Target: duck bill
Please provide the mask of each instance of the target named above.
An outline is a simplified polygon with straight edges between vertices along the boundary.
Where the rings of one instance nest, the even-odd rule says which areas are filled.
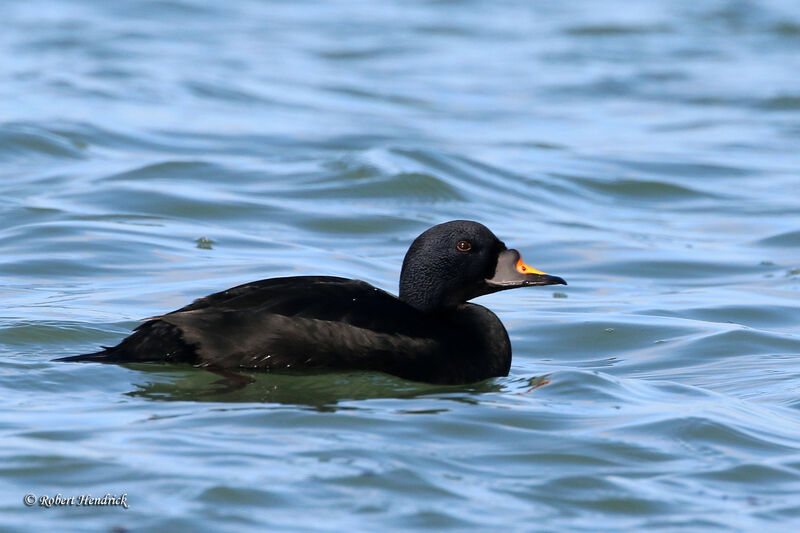
[[[567,285],[566,281],[560,277],[549,275],[533,268],[523,262],[520,253],[514,249],[503,250],[499,255],[494,275],[490,278],[486,280],[486,284],[495,291],[528,286],[539,286],[559,284]]]

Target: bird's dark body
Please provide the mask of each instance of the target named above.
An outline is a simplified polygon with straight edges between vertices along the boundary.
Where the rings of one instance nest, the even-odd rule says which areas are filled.
[[[508,374],[511,360],[511,348],[507,332],[497,316],[486,308],[466,302],[477,296],[517,287],[565,283],[563,279],[536,270],[523,263],[518,251],[508,249],[488,228],[476,222],[459,220],[437,225],[422,233],[411,245],[403,261],[398,298],[359,280],[318,276],[273,278],[242,285],[201,298],[178,310],[147,320],[118,345],[96,353],[59,359],[63,361],[89,361],[110,363],[157,362],[186,363],[219,371],[234,369],[259,369],[267,371],[295,371],[350,370],[381,371],[412,380],[440,383],[466,383]]]
[[[200,299],[185,307],[144,323],[118,345],[99,352],[63,360],[128,363],[154,361],[191,364],[222,369],[258,369],[270,371],[313,370],[353,370],[382,371],[412,380],[440,383],[464,383],[508,374],[511,358],[511,348],[505,328],[492,311],[474,304],[463,304],[450,311],[432,314],[422,313],[392,295],[365,282],[334,277],[305,276],[269,279],[241,285]]]

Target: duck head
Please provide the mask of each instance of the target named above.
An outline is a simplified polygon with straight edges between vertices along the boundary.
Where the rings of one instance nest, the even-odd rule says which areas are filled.
[[[487,228],[478,222],[463,220],[456,220],[437,225],[427,230],[413,241],[404,259],[400,279],[400,299],[423,312],[446,311],[479,296],[518,287],[560,284],[567,284],[562,278],[546,274],[525,264],[517,250],[509,249]]]

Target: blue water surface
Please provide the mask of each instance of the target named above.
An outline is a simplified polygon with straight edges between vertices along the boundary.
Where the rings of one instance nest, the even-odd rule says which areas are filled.
[[[794,0],[552,2],[452,0],[372,1],[29,0],[0,2],[0,511],[3,531],[460,531],[791,531],[800,528],[800,15]],[[510,376],[462,386],[434,386],[380,374],[254,375],[255,382],[236,392],[220,386],[217,375],[187,366],[67,364],[50,360],[115,344],[144,318],[236,284],[280,275],[325,274],[358,278],[395,293],[402,258],[412,238],[435,223],[458,218],[481,220],[535,267],[568,279],[569,286],[524,289],[480,298],[505,322],[515,351]],[[126,496],[127,506],[40,506],[39,497]]]

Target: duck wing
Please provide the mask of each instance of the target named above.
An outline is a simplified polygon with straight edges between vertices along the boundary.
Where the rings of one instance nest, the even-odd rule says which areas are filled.
[[[193,346],[198,356],[200,366],[260,368],[278,370],[311,368],[379,370],[407,374],[401,367],[420,363],[420,359],[432,355],[440,349],[440,342],[431,331],[430,322],[423,314],[394,296],[365,282],[343,278],[302,276],[269,279],[246,284],[204,297],[176,311],[154,318],[178,328],[185,342]]]
[[[200,298],[188,305],[175,311],[151,318],[171,323],[183,316],[198,316],[203,314],[240,313],[256,316],[275,314],[287,317],[306,318],[344,323],[380,331],[396,331],[400,329],[408,333],[418,330],[424,323],[424,315],[394,296],[363,281],[329,276],[297,276],[293,277],[272,278],[244,284]]]

